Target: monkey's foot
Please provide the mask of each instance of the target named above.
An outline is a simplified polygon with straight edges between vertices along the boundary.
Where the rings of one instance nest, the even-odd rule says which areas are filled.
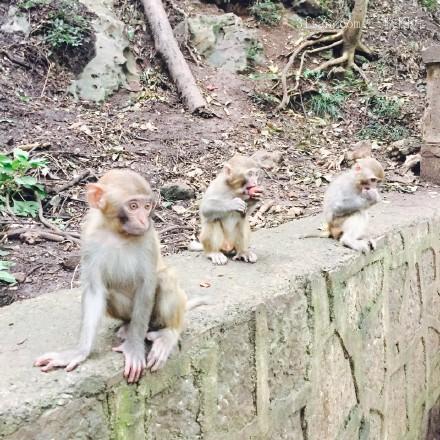
[[[87,353],[79,350],[70,350],[62,352],[53,352],[47,353],[41,356],[34,361],[34,366],[40,367],[41,371],[47,372],[56,368],[65,367],[65,371],[71,371],[87,358]]]
[[[172,351],[176,345],[178,340],[178,335],[175,331],[168,329],[163,329],[158,331],[148,332],[146,336],[148,340],[153,342],[152,348],[148,354],[147,359],[147,368],[151,369],[152,372],[162,368],[165,364]]]
[[[218,265],[223,265],[227,264],[228,260],[228,259],[223,253],[219,252],[215,252],[207,254],[207,257],[211,260],[213,264]]]
[[[233,257],[233,259],[234,261],[239,260],[250,263],[256,263],[258,258],[257,259],[257,255],[254,252],[250,251],[246,251],[248,252],[243,252],[239,253]]]
[[[123,353],[125,359],[125,363],[123,375],[127,380],[128,383],[133,383],[138,382],[140,378],[146,367],[145,352],[144,346],[143,342],[138,346],[131,344],[127,340],[118,346],[113,348],[112,351]]]

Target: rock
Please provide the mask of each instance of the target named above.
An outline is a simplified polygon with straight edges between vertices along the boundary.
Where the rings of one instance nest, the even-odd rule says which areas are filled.
[[[10,6],[8,11],[8,15],[5,21],[0,28],[0,30],[7,33],[11,33],[20,32],[27,36],[29,35],[31,28],[30,22],[27,15],[22,13],[14,6]]]
[[[314,17],[318,17],[323,15],[327,15],[328,11],[316,0],[284,0],[284,3],[288,6],[292,7],[293,10],[298,14],[302,16]]]
[[[125,30],[125,25],[117,16],[115,12],[106,0],[80,0],[83,4],[96,14],[97,18],[92,23],[96,38],[95,48],[96,52],[94,57],[85,67],[79,75],[71,84],[68,91],[77,98],[97,102],[101,102],[122,86],[128,86],[139,81],[139,76],[135,68],[134,58],[131,54]]]
[[[411,137],[393,142],[387,149],[387,153],[389,157],[401,161],[405,161],[406,157],[410,155],[416,154],[420,152],[422,144],[421,140],[415,137]]]
[[[72,254],[65,257],[61,263],[62,267],[67,270],[75,270],[75,269],[80,263],[80,254],[78,253],[76,254]]]
[[[372,154],[372,145],[371,141],[367,140],[362,140],[353,145],[353,146],[350,151],[346,152],[345,155],[345,159],[348,161],[352,161],[367,157],[370,157]]]
[[[243,72],[249,70],[253,65],[262,63],[263,59],[263,53],[262,46],[256,38],[254,31],[246,28],[243,24],[241,18],[232,13],[218,15],[199,15],[188,19],[188,27],[191,37],[192,44],[200,54],[204,56],[209,64],[234,72]]]
[[[17,283],[22,283],[26,280],[27,276],[26,273],[22,272],[17,272],[13,273],[13,275],[15,278]]]
[[[160,188],[160,193],[163,198],[168,201],[182,200],[186,200],[191,199],[195,197],[195,193],[194,189],[187,184],[183,182],[172,182],[165,185]]]
[[[282,153],[278,150],[271,152],[264,150],[258,150],[250,157],[258,163],[261,168],[270,170],[274,168],[281,162],[282,158]]]

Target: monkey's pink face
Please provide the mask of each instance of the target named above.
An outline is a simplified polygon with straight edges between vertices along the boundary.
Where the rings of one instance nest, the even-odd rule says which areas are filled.
[[[151,222],[150,217],[155,206],[155,202],[151,198],[141,195],[137,196],[134,196],[123,203],[118,212],[118,218],[121,223],[122,230],[129,235],[139,236],[144,234],[148,231]]]
[[[246,178],[245,193],[250,199],[255,199],[259,197],[264,190],[258,186],[261,179],[261,174],[260,170],[256,169],[250,169],[246,174]]]

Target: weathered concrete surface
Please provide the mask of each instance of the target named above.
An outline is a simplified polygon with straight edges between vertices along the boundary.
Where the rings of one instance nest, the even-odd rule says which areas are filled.
[[[294,440],[369,439],[424,439],[428,426],[428,414],[440,397],[440,282],[439,278],[440,226],[440,194],[395,197],[375,208],[372,228],[376,236],[386,234],[377,251],[365,258],[326,239],[296,239],[298,235],[312,231],[320,222],[319,218],[306,219],[256,233],[253,238],[261,260],[255,265],[231,262],[226,267],[212,267],[202,256],[193,254],[175,256],[169,260],[178,270],[189,295],[208,295],[216,304],[193,311],[180,350],[160,373],[145,376],[138,386],[127,386],[121,378],[122,356],[109,350],[115,322],[106,321],[97,350],[90,360],[70,374],[60,371],[44,374],[30,365],[40,352],[74,345],[79,321],[79,291],[58,292],[0,309],[0,438],[21,440],[78,439],[229,439],[290,439]],[[210,282],[210,288],[200,288],[200,282]]]

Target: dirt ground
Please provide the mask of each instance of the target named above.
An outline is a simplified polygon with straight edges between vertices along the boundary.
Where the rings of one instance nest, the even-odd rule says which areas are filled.
[[[32,155],[47,158],[51,172],[42,179],[50,193],[44,205],[45,218],[56,220],[67,231],[78,231],[86,209],[83,186],[110,168],[128,167],[146,176],[156,191],[168,181],[183,180],[196,190],[196,198],[190,201],[158,204],[156,225],[161,234],[163,253],[181,252],[198,233],[198,203],[204,190],[227,159],[237,152],[249,154],[261,149],[282,151],[283,159],[279,168],[265,173],[266,202],[270,201],[271,208],[252,219],[254,229],[274,227],[295,217],[311,215],[320,210],[323,192],[332,175],[348,165],[343,156],[359,138],[359,131],[370,122],[362,93],[355,85],[344,105],[341,116],[333,119],[319,118],[299,109],[276,114],[256,101],[254,93],[268,86],[245,75],[237,75],[210,67],[203,62],[198,66],[190,64],[199,85],[216,114],[215,118],[203,119],[185,112],[174,88],[160,88],[154,97],[122,90],[102,105],[74,101],[65,91],[73,74],[60,65],[48,63],[38,50],[18,37],[0,32],[0,148],[4,151],[33,143]],[[409,136],[420,138],[420,122],[425,106],[425,72],[420,55],[420,50],[440,38],[437,18],[411,1],[387,2],[372,1],[364,40],[378,51],[379,59],[361,66],[378,91],[386,95],[401,98],[403,105],[399,121]],[[4,216],[0,218],[1,247],[9,251],[8,259],[15,263],[12,271],[20,282],[14,286],[0,286],[0,306],[45,292],[78,285],[79,270],[67,260],[79,252],[78,245],[67,241],[60,243],[42,240],[29,243],[7,238],[6,233],[14,228],[42,227],[37,220]],[[300,34],[286,24],[274,28],[258,27],[250,17],[242,17],[247,24],[256,28],[263,43],[268,64],[258,69],[266,73],[268,65],[283,67],[287,53]],[[375,143],[375,155],[386,165],[387,179],[383,191],[400,191],[416,194],[419,187],[434,188],[420,181],[416,173],[402,169],[402,162],[391,158],[388,153],[389,141],[373,139]],[[188,1],[182,3],[188,12],[213,11],[215,6]],[[142,49],[147,62],[158,66],[149,36],[143,40],[150,44]],[[89,176],[66,190],[57,193],[58,187],[80,175],[90,169]],[[5,51],[26,61],[23,66],[7,57]],[[8,4],[0,2],[0,15],[6,13]]]

